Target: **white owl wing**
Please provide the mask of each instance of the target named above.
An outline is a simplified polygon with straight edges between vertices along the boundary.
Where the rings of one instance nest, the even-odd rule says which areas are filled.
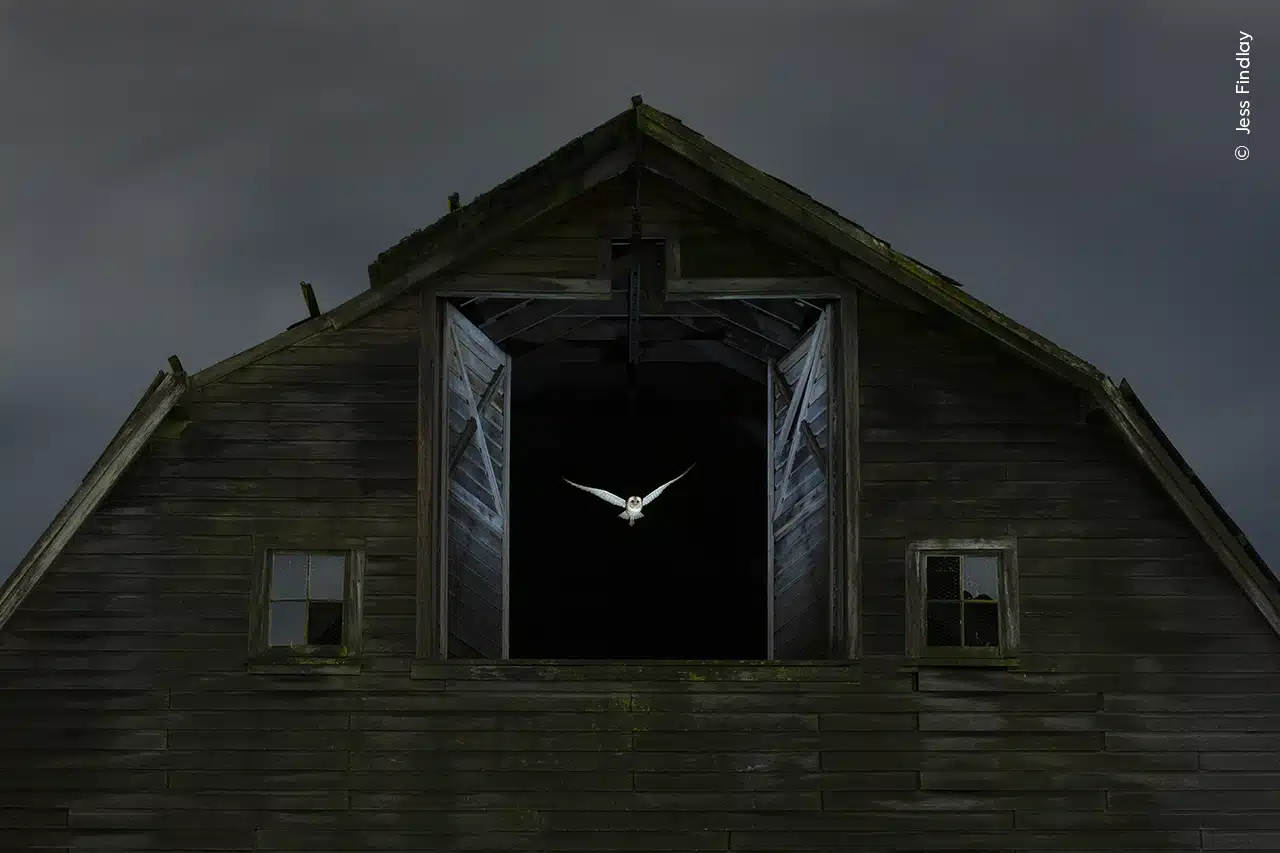
[[[584,486],[565,479],[563,480],[570,485],[587,492],[611,504],[622,508],[626,508],[626,500],[605,490]]]
[[[669,486],[683,477],[695,466],[691,465],[685,471],[675,478],[665,483],[658,487],[642,499],[642,504],[646,505],[657,498]]]

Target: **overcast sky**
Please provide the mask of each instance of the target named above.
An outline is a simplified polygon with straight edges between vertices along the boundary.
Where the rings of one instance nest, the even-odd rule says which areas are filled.
[[[279,332],[306,312],[296,283],[311,280],[325,310],[367,287],[366,266],[384,248],[443,213],[450,191],[468,200],[621,110],[636,92],[742,158],[804,189],[895,246],[962,282],[970,292],[1134,387],[1176,444],[1274,568],[1280,565],[1280,280],[1280,2],[859,2],[855,0],[643,3],[327,2],[109,3],[0,0],[0,578],[8,573],[63,504],[170,352],[193,372]],[[1241,29],[1253,35],[1254,133],[1237,132],[1236,49]]]

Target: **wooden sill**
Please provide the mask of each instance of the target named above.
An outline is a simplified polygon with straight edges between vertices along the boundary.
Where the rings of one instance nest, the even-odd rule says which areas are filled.
[[[361,673],[361,662],[350,658],[298,657],[267,658],[249,661],[247,671],[252,674],[301,675],[352,675]]]
[[[902,668],[905,671],[918,671],[922,669],[939,668],[977,668],[1000,669],[1017,669],[1020,665],[1019,659],[1015,657],[983,656],[959,656],[955,657],[937,656],[923,656],[907,659]]]
[[[857,682],[863,669],[858,661],[842,660],[791,661],[635,660],[512,660],[504,661],[453,659],[449,660],[417,659],[412,662],[411,677],[419,679],[442,680],[448,679],[507,682],[601,681],[742,682],[837,681]]]

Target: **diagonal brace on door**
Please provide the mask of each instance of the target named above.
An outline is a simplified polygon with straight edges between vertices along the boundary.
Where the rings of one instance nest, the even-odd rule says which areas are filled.
[[[804,418],[804,409],[811,403],[816,386],[814,376],[823,338],[827,327],[827,312],[823,313],[815,325],[800,375],[795,388],[791,390],[790,401],[784,418],[782,432],[787,451],[787,458],[774,509],[775,514],[780,511],[790,493],[790,480],[798,444],[797,437],[804,435],[804,428],[807,424]],[[810,449],[817,445],[815,437]],[[818,455],[819,461],[824,461],[824,456]],[[787,388],[784,381],[781,388]]]
[[[483,392],[477,404],[472,393],[470,373],[465,364],[459,359],[459,365],[471,412],[471,417],[451,449],[448,462],[448,472],[452,474],[472,440],[478,433],[480,441],[479,446],[496,506],[500,506],[502,497],[499,493],[496,478],[485,442],[484,430],[480,423],[481,414],[492,400],[501,384],[507,365],[499,365]]]
[[[799,429],[811,453],[818,461],[820,466],[826,470],[826,455],[811,428],[809,422],[805,420],[802,413],[799,419]],[[770,365],[775,385],[778,389],[782,398],[783,405],[789,407],[793,396],[792,390],[788,386],[784,377],[775,362],[771,361]]]

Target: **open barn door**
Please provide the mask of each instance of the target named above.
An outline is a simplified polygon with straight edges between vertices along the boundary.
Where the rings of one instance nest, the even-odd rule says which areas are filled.
[[[446,303],[443,349],[445,442],[442,447],[445,485],[444,554],[447,570],[443,617],[447,657],[505,659],[509,652],[509,483],[511,388],[511,358],[454,307]]]
[[[829,307],[801,340],[781,361],[770,361],[768,372],[769,553],[768,654],[770,660],[818,659],[827,657],[831,642],[829,509],[831,504],[830,390],[831,314]]]

